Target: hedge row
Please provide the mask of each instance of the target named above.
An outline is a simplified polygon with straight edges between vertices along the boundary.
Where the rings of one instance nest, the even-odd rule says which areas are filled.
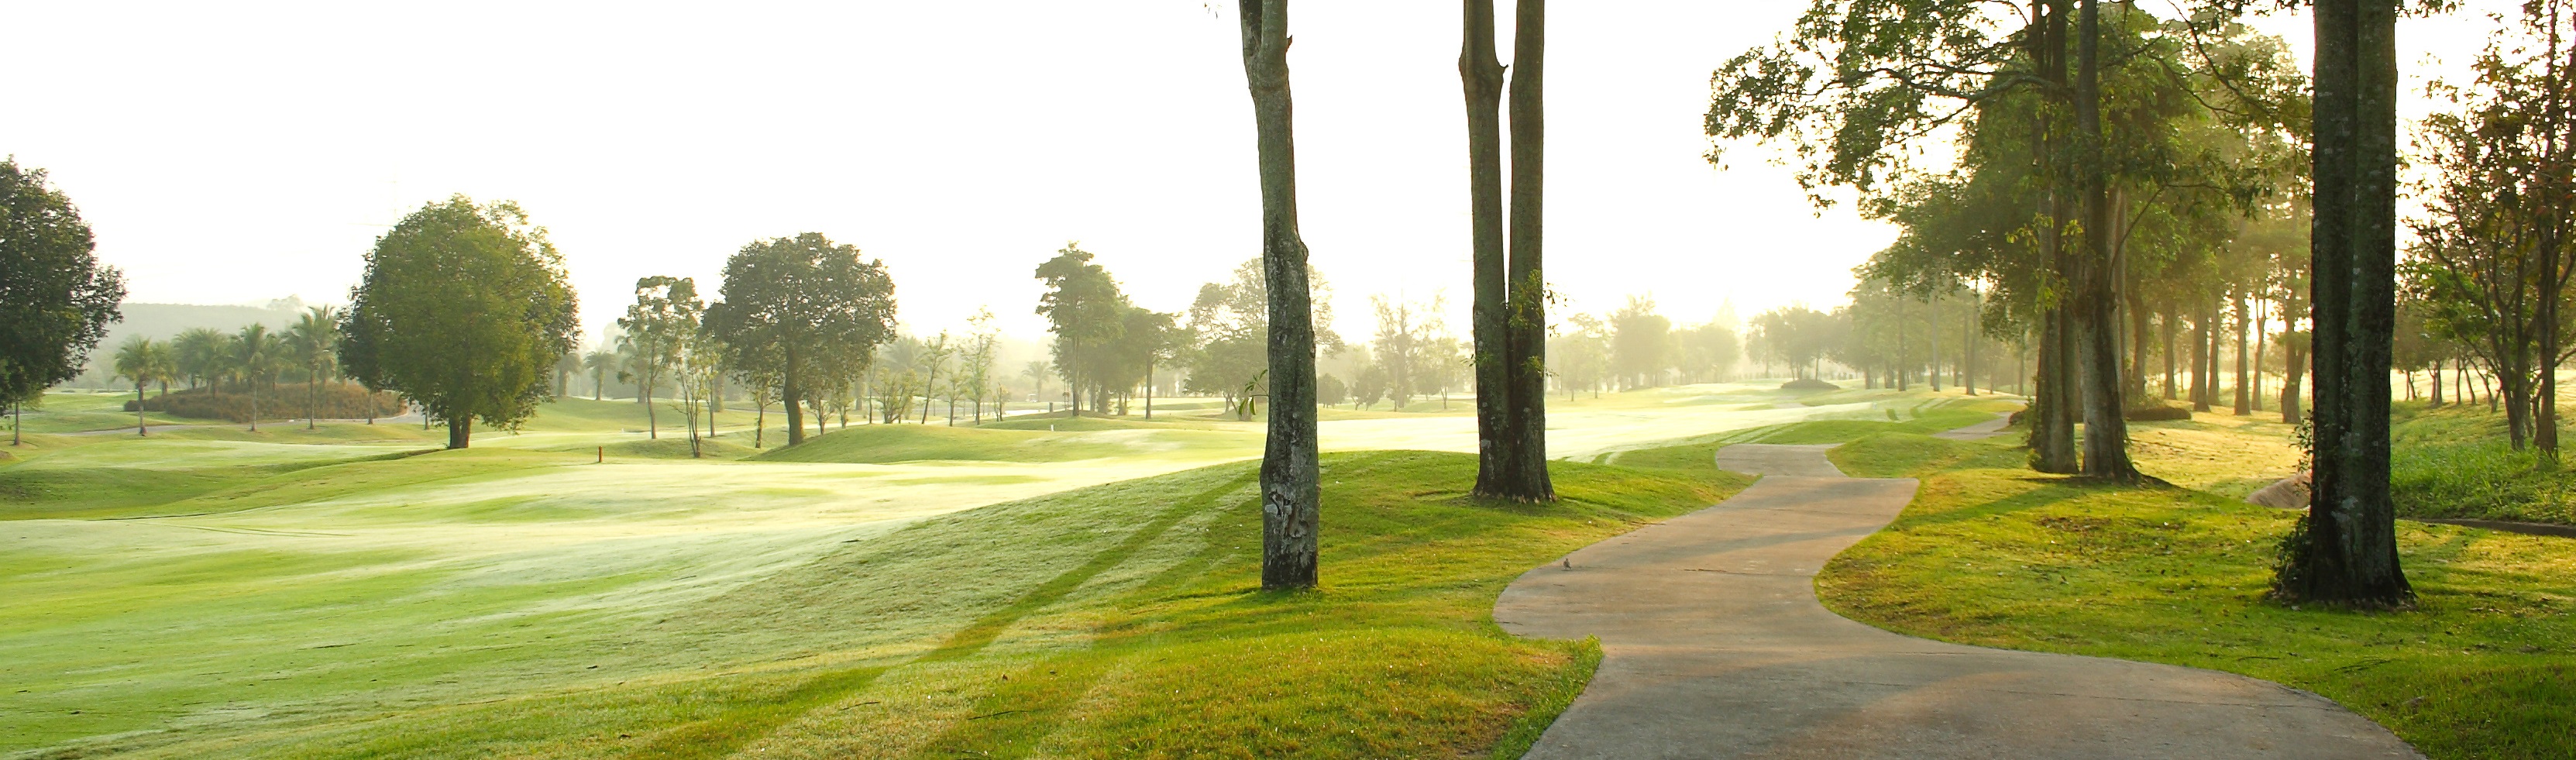
[[[352,419],[370,417],[368,405],[372,397],[375,417],[395,416],[405,412],[406,406],[398,395],[387,392],[370,393],[360,386],[350,383],[335,383],[318,386],[309,397],[305,385],[287,382],[263,390],[257,398],[259,415],[264,420],[302,418],[310,409],[315,416],[327,419]],[[204,387],[144,399],[140,403],[140,409],[182,417],[224,420],[237,423],[251,422],[252,397],[246,394],[229,392],[217,393]],[[128,400],[123,407],[129,412],[137,411],[138,401]]]

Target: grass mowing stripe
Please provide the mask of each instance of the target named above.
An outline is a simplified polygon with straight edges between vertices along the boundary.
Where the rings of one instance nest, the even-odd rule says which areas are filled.
[[[938,648],[920,658],[920,662],[939,662],[959,659],[980,652],[1011,624],[1059,600],[1094,577],[1122,563],[1185,519],[1206,509],[1220,497],[1248,486],[1258,476],[1254,472],[1175,503],[1113,548],[1095,555],[1092,559],[1033,588],[1014,603],[989,613],[953,634]]]
[[[865,667],[823,673],[786,692],[767,699],[747,700],[712,717],[663,731],[643,745],[623,756],[635,760],[698,760],[723,757],[789,721],[871,685],[887,668]]]

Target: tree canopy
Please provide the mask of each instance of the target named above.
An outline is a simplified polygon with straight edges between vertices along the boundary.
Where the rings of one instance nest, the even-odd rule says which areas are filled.
[[[13,158],[0,158],[0,326],[0,403],[16,404],[42,393],[45,388],[77,376],[87,364],[89,352],[104,339],[108,325],[121,319],[118,306],[125,294],[123,275],[115,268],[97,263],[91,230],[66,195],[48,185],[44,170],[21,167]]]
[[[777,378],[788,418],[790,446],[803,442],[804,435],[799,404],[823,389],[854,384],[868,368],[876,348],[895,337],[895,287],[881,260],[862,261],[856,246],[834,243],[819,233],[810,232],[748,244],[728,260],[719,301],[709,306],[704,318],[708,334],[719,344],[727,365],[747,376]]]
[[[353,289],[337,352],[344,371],[370,389],[395,391],[415,401],[429,417],[448,423],[450,448],[467,448],[474,422],[509,428],[527,419],[547,395],[555,359],[573,348],[578,328],[576,296],[565,277],[558,251],[515,202],[479,204],[461,194],[413,212],[380,238],[366,257],[365,278]]]

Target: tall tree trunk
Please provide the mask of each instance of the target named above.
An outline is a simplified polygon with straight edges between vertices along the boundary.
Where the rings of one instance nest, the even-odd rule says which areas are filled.
[[[2443,361],[2438,359],[2432,363],[2430,374],[2430,406],[2438,408],[2444,404],[2443,384],[2445,380],[2444,375]]]
[[[2143,290],[2132,279],[2126,288],[2126,312],[2129,324],[2129,355],[2124,392],[2126,396],[2124,406],[2143,406],[2148,397],[2147,388],[2148,357],[2151,332],[2150,312],[2144,301]]]
[[[791,345],[785,352],[785,370],[782,374],[780,394],[786,418],[788,438],[787,445],[791,447],[801,444],[804,440],[799,389],[799,358]]]
[[[2192,334],[2191,406],[2195,412],[2212,411],[2212,385],[2209,369],[2214,361],[2209,355],[2212,344],[2212,319],[2205,313],[2199,318],[2194,320]]]
[[[1929,355],[1927,365],[1927,386],[1931,392],[1938,393],[1941,389],[1940,376],[1941,372],[1939,350],[1939,303],[1934,297],[1927,297],[1927,345]]]
[[[2250,377],[2248,368],[2249,362],[2249,317],[2246,298],[2240,288],[2234,297],[2235,341],[2236,345],[2235,370],[2236,386],[2234,396],[2235,405],[2234,412],[2238,417],[2252,414]]]
[[[2302,413],[2300,395],[2301,381],[2307,370],[2306,352],[2300,350],[2294,342],[2285,341],[2285,377],[2279,406],[2282,411],[2282,421],[2286,424],[2296,424],[2301,421]]]
[[[1510,493],[1511,470],[1518,459],[1510,455],[1518,431],[1511,418],[1514,408],[1509,370],[1513,353],[1508,308],[1500,116],[1504,71],[1494,50],[1495,30],[1492,0],[1463,0],[1464,39],[1458,63],[1467,111],[1473,304],[1471,318],[1475,378],[1479,465],[1474,495],[1506,499]]]
[[[139,437],[148,437],[148,423],[145,416],[144,402],[145,384],[138,380],[136,407]]]
[[[2028,440],[2032,468],[2041,472],[2072,473],[2079,467],[2073,426],[2076,408],[2071,396],[2078,392],[2074,378],[2073,342],[2066,303],[2043,312],[2035,388],[2027,417],[2032,422]],[[2035,7],[2040,14],[2038,34],[2032,35],[2043,78],[2051,84],[2051,92],[2065,92],[2068,81],[2066,55],[2066,18],[2069,0],[2046,0]],[[2046,192],[2042,240],[2052,276],[2063,278],[2069,270],[2064,231],[2069,211],[2066,191],[2053,187]],[[2059,177],[2057,153],[2060,142],[2044,109],[2037,122],[2036,158],[2045,177]]]
[[[2180,396],[2178,389],[2177,366],[2177,343],[2176,316],[2169,311],[2158,317],[2157,322],[2161,340],[2163,368],[2163,395],[2166,400],[2178,400]]]
[[[1309,588],[1316,585],[1320,495],[1311,296],[1307,278],[1308,252],[1298,229],[1291,89],[1286,53],[1289,44],[1287,0],[1238,0],[1244,66],[1256,118],[1263,225],[1263,262],[1269,294],[1267,343],[1272,404],[1260,476],[1263,510],[1263,585],[1265,589]]]
[[[2404,605],[2414,596],[2399,566],[2389,485],[2389,382],[2394,325],[2396,107],[2398,80],[2395,38],[2396,0],[2318,0],[2313,13],[2316,43],[2313,171],[2316,203],[2311,236],[2316,359],[2315,470],[2304,541],[2292,546],[2276,580],[2276,591],[2285,598],[2371,606]]]
[[[1515,4],[1514,53],[1509,82],[1510,219],[1506,332],[1511,346],[1506,373],[1512,407],[1508,419],[1515,430],[1508,443],[1512,463],[1502,497],[1531,502],[1553,502],[1556,497],[1546,466],[1545,359],[1546,322],[1542,248],[1543,220],[1545,0],[1519,0]]]
[[[447,420],[449,442],[447,448],[452,450],[469,448],[470,438],[473,420],[470,415],[457,415]]]
[[[1976,396],[1974,373],[1979,336],[1978,321],[1981,315],[1979,309],[1971,308],[1963,321],[1963,358],[1958,377],[1964,395]]]
[[[2254,349],[2252,356],[2253,370],[2250,377],[2252,388],[2252,411],[2260,412],[2263,398],[2262,383],[2267,353],[2268,323],[2269,311],[2259,308],[2262,302],[2258,301],[2254,331]]]
[[[2126,452],[2127,438],[2121,388],[2122,380],[2118,334],[2117,262],[2111,257],[2111,224],[2107,171],[2103,151],[2099,49],[2101,0],[2083,0],[2080,13],[2079,80],[2075,93],[2081,157],[2084,249],[2082,265],[2077,269],[2080,290],[2075,305],[2084,429],[2082,468],[2085,476],[2130,483],[2141,478]]]

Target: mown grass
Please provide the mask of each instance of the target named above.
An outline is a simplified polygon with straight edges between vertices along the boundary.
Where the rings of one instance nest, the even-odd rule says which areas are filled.
[[[748,457],[750,461],[873,463],[946,460],[1009,462],[1059,462],[1133,455],[1158,451],[1184,452],[1193,458],[1257,454],[1258,438],[1246,433],[1124,421],[1076,419],[1089,430],[1032,430],[992,426],[978,427],[931,425],[863,425],[812,438],[800,445],[766,450]],[[1027,424],[1017,420],[1006,425]]]
[[[1818,596],[1839,614],[1900,632],[1969,644],[2146,660],[2242,673],[2321,693],[2394,730],[2401,737],[2436,758],[2559,758],[2576,756],[2576,737],[2564,719],[2576,689],[2576,546],[2565,540],[2400,521],[2402,560],[2420,598],[2413,611],[2370,613],[2288,607],[2265,601],[2275,546],[2297,514],[2246,504],[2232,495],[2178,488],[2126,489],[2089,486],[2022,470],[2011,441],[1962,442],[1888,434],[1855,441],[1832,455],[1852,475],[1923,477],[1922,492],[1894,524],[1836,557],[1817,578]],[[2260,447],[2276,431],[2212,429],[2179,422],[2162,429],[2192,433],[2137,452],[2141,469],[2223,486],[2222,463],[2272,458],[2225,449],[2228,445]]]
[[[1872,403],[1885,418],[1821,419],[1743,429],[1685,439],[1681,441],[1603,454],[1596,460],[1631,467],[1662,469],[1712,468],[1716,451],[1724,446],[1745,443],[1784,444],[1840,443],[1882,434],[1907,434],[1926,435],[1981,423],[2019,406],[2019,402],[1992,398],[1936,397],[1918,393],[1901,394],[1890,390],[1842,391]],[[1811,392],[1805,395],[1828,395],[1834,392]],[[1828,456],[1841,456],[1840,450]]]
[[[1477,503],[1462,496],[1474,476],[1472,456],[1421,452],[1368,452],[1326,456],[1322,588],[1278,594],[1258,590],[1259,513],[1251,464],[1224,465],[961,512],[923,521],[678,609],[570,611],[529,633],[458,629],[501,667],[405,658],[366,645],[320,651],[342,661],[337,684],[308,665],[252,667],[306,680],[213,679],[189,694],[135,694],[125,708],[203,701],[149,730],[69,743],[63,750],[177,757],[509,756],[546,758],[771,756],[902,757],[1347,757],[1517,755],[1587,681],[1598,650],[1588,642],[1528,641],[1505,635],[1489,620],[1494,596],[1522,571],[1584,544],[1721,500],[1747,483],[1739,476],[1559,463],[1551,470],[1564,501],[1547,507]],[[63,715],[82,699],[20,694],[11,701]],[[496,670],[514,675],[479,685],[465,675]],[[338,588],[316,594],[420,593]],[[371,664],[388,683],[357,682]],[[347,556],[351,567],[387,559]]]

